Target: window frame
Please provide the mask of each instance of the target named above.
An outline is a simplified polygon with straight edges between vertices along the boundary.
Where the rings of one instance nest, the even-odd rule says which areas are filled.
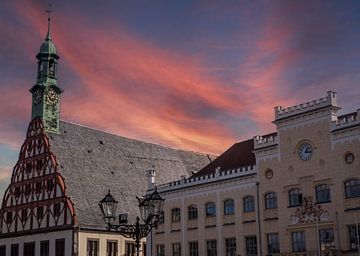
[[[156,256],[165,256],[165,244],[157,244],[156,247]]]
[[[207,202],[205,205],[205,209],[206,217],[216,217],[216,206],[215,202],[210,201],[212,202]]]
[[[10,256],[19,256],[19,251],[20,253],[19,249],[20,249],[19,243],[15,243],[17,244],[11,244],[10,249]]]
[[[89,238],[87,240],[86,255],[89,256],[99,256],[99,239]]]
[[[229,198],[229,199],[224,200],[223,205],[224,207],[223,212],[224,210],[224,215],[231,215],[235,214],[235,203],[234,199]]]
[[[305,231],[296,231],[291,233],[292,251],[294,253],[302,252],[306,252],[306,244]],[[299,241],[296,240],[297,238],[301,238],[301,240]],[[300,247],[298,246],[301,245]],[[296,239],[294,239],[295,237]]]
[[[276,209],[278,208],[277,203],[277,193],[275,192],[269,192],[264,195],[265,208],[266,210],[271,209]]]
[[[268,233],[267,235],[266,233],[267,247],[268,255],[272,255],[274,253],[280,253],[280,246],[279,233]]]
[[[360,225],[352,224],[354,225],[348,225],[349,246],[350,250],[354,250],[358,249],[357,247],[357,243],[358,239],[359,239],[360,241],[360,237],[357,238],[358,234],[360,236],[360,229]],[[356,230],[356,225],[358,229],[358,231],[356,231]]]
[[[50,248],[49,240],[42,240],[44,241],[40,241],[40,256],[49,256],[49,246]]]
[[[55,256],[65,256],[66,254],[65,252],[66,248],[65,239],[63,238],[59,239],[56,239],[55,242]]]
[[[353,198],[360,197],[360,179],[356,178],[352,178],[344,182],[345,197],[346,199],[350,198]],[[354,182],[354,184],[350,184],[353,182]]]
[[[181,209],[179,208],[172,208],[171,211],[171,219],[173,223],[178,222],[182,221],[181,220]]]
[[[217,256],[217,241],[216,239],[212,239],[210,240],[206,240],[206,255],[209,256]]]
[[[172,243],[172,256],[181,256],[181,243],[177,242],[179,243]]]
[[[293,188],[288,191],[288,200],[289,208],[293,207],[297,207],[302,205],[302,193],[300,193],[300,189],[298,188]],[[294,192],[296,191],[297,193]]]
[[[250,236],[245,236],[245,255],[248,256],[257,256],[257,237],[256,235],[252,235]]]
[[[199,256],[198,245],[198,241],[189,241],[188,244],[189,252],[189,256]]]
[[[237,256],[237,253],[236,238],[234,237],[230,238],[225,238],[225,256]]]
[[[106,256],[117,256],[118,254],[118,241],[116,240],[107,239],[106,242]]]
[[[326,203],[331,202],[330,186],[331,185],[323,183],[325,184],[320,184],[315,187],[315,191],[316,203]]]
[[[188,220],[194,220],[198,218],[198,213],[197,206],[195,205],[192,205],[188,206]]]
[[[254,212],[255,210],[255,201],[254,196],[250,195],[248,195],[243,198],[243,211],[246,212]]]

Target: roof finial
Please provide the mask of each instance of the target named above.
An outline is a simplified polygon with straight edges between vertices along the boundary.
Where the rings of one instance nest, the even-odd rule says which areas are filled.
[[[48,13],[48,29],[47,33],[46,40],[51,40],[50,28],[51,18],[51,12],[52,12],[51,8],[51,4],[49,1],[49,6],[48,10],[45,11]]]

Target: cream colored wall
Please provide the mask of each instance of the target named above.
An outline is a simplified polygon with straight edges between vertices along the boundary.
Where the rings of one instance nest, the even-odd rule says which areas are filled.
[[[153,231],[153,255],[156,255],[156,245],[161,244],[165,244],[165,255],[172,255],[172,243],[181,243],[182,255],[188,255],[188,243],[192,241],[198,241],[199,255],[206,255],[206,240],[217,240],[217,247],[218,255],[225,255],[225,238],[237,238],[238,253],[244,253],[243,248],[243,237],[247,235],[257,235],[257,226],[255,222],[243,224],[244,220],[256,219],[256,212],[245,214],[243,212],[243,197],[247,195],[252,195],[256,198],[256,176],[253,176],[252,180],[248,183],[244,185],[235,181],[229,182],[222,182],[222,187],[217,184],[203,188],[199,187],[195,189],[181,191],[177,193],[163,194],[166,199],[164,208],[165,218],[164,224],[160,224],[158,229]],[[235,215],[223,215],[223,202],[227,199],[233,199],[235,202]],[[211,201],[216,202],[217,217],[206,217],[205,210],[205,204]],[[197,220],[188,220],[187,208],[191,205],[197,205],[198,209],[198,216]],[[181,221],[176,223],[171,223],[171,208],[181,208]]]
[[[14,237],[4,238],[0,239],[0,245],[6,245],[6,256],[10,256],[11,251],[10,250],[12,244],[19,244],[19,255],[23,255],[23,247],[24,243],[28,243],[35,242],[35,255],[40,255],[40,242],[48,240],[49,242],[49,250],[50,256],[55,256],[55,243],[56,239],[65,239],[65,255],[72,255],[73,235],[73,230],[57,231],[30,235]]]
[[[107,245],[107,241],[109,240],[118,242],[118,255],[121,256],[125,255],[125,243],[127,242],[134,243],[134,240],[126,238],[122,236],[117,234],[93,231],[84,231],[82,230],[78,232],[78,246],[79,252],[78,256],[87,256],[87,243],[88,239],[94,239],[99,241],[99,254],[97,255],[103,256],[101,255],[106,255]],[[143,239],[141,243],[145,243],[145,239]],[[142,252],[140,255],[144,255]]]
[[[349,246],[347,225],[355,224],[354,211],[345,211],[347,204],[353,203],[353,207],[360,207],[360,198],[350,199],[345,199],[343,182],[350,177],[360,178],[360,134],[359,129],[352,133],[352,138],[345,139],[340,143],[334,143],[333,136],[330,132],[330,115],[322,113],[312,121],[305,119],[303,125],[300,120],[295,120],[298,124],[292,126],[290,121],[286,126],[280,126],[278,133],[279,139],[278,154],[279,158],[260,160],[258,164],[261,200],[260,199],[261,219],[263,220],[267,212],[264,208],[264,194],[271,191],[276,192],[278,196],[278,220],[266,221],[262,221],[263,240],[263,251],[267,252],[266,243],[266,234],[276,232],[280,233],[280,242],[281,252],[291,252],[291,232],[298,230],[305,231],[306,237],[306,250],[316,251],[318,247],[316,225],[312,224],[294,226],[290,225],[290,217],[297,208],[288,208],[288,190],[294,187],[299,187],[303,196],[312,196],[315,203],[315,186],[324,183],[330,185],[331,202],[321,204],[322,208],[329,211],[331,220],[330,222],[320,224],[320,228],[326,228],[330,227],[334,229],[336,246],[343,250],[348,250]],[[312,158],[307,161],[299,160],[297,147],[305,139],[313,145],[314,151]],[[345,163],[344,156],[346,152],[352,152],[355,156],[355,161],[351,164]],[[267,179],[264,174],[269,167],[274,173],[273,179]]]

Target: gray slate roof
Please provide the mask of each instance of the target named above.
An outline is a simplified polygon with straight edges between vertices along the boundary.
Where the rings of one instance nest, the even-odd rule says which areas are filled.
[[[198,171],[212,160],[212,156],[194,152],[173,149],[162,146],[126,138],[67,122],[60,121],[60,134],[49,134],[51,150],[56,156],[58,163],[58,169],[64,178],[68,193],[74,204],[80,228],[101,229],[105,228],[98,203],[106,194],[109,188],[114,198],[119,201],[118,208],[118,213],[129,213],[129,222],[133,222],[135,218],[139,214],[138,203],[135,196],[143,195],[147,188],[146,170],[154,166],[156,173],[155,181],[159,184],[179,179],[183,175],[189,176]]]

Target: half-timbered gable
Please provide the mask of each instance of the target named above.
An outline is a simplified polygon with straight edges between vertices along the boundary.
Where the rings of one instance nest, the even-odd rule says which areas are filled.
[[[2,215],[0,219],[1,232],[4,234],[38,230],[73,226],[75,223],[75,214],[73,205],[67,194],[65,183],[63,178],[58,169],[58,165],[56,157],[51,151],[49,143],[49,139],[45,133],[43,123],[41,119],[35,119],[30,123],[25,140],[21,148],[18,161],[15,166],[13,172],[10,185],[6,191],[2,205]]]

